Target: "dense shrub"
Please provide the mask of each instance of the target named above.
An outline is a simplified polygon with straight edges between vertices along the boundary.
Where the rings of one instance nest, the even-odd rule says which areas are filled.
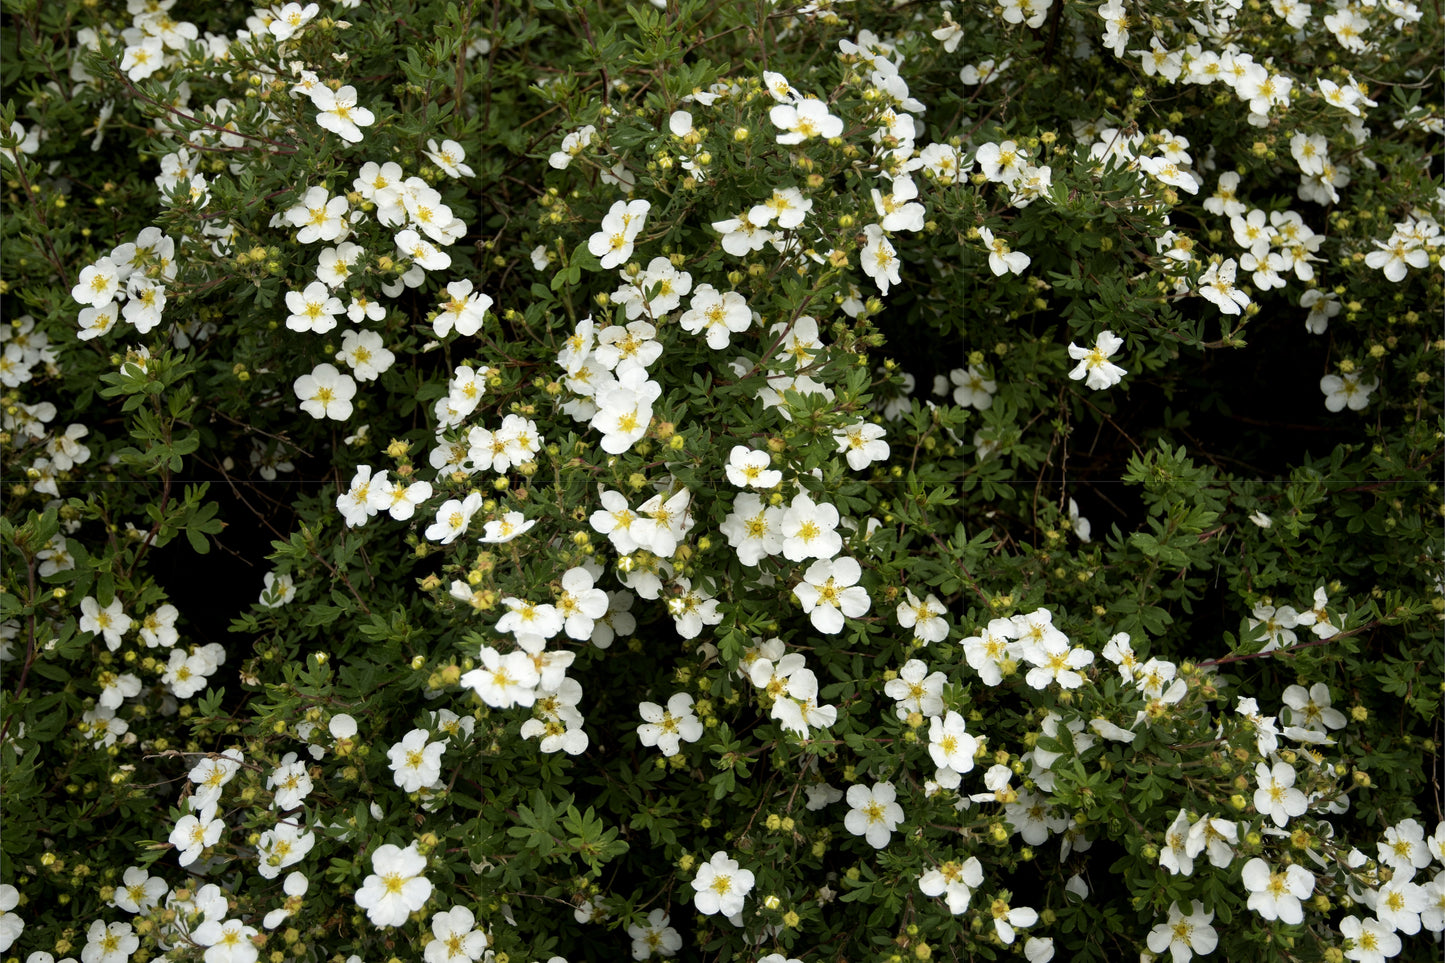
[[[1439,788],[1442,580],[1441,18],[1409,1],[858,3],[339,2],[254,9],[157,0],[13,2],[5,6],[3,419],[0,951],[31,961],[483,959],[975,959],[1424,959],[1445,924],[1445,825]]]

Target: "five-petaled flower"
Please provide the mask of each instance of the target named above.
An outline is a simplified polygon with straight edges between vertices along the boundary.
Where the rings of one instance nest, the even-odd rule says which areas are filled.
[[[311,99],[318,111],[317,122],[322,128],[335,133],[349,143],[359,143],[364,137],[359,127],[369,126],[375,122],[375,115],[368,109],[358,106],[357,93],[354,87],[347,85],[333,91],[330,87],[318,84],[310,92]]]
[[[754,875],[751,871],[741,868],[738,862],[728,857],[724,851],[716,851],[708,862],[701,865],[691,884],[695,892],[694,903],[698,912],[707,915],[721,914],[730,917],[741,912],[747,895],[753,887]]]
[[[367,877],[355,895],[356,904],[366,911],[371,924],[378,927],[391,927],[403,925],[411,913],[422,908],[432,893],[432,884],[423,876],[427,863],[426,857],[420,854],[417,843],[413,842],[405,850],[393,844],[382,844],[372,855],[372,874]]]
[[[346,421],[352,414],[352,400],[356,391],[356,383],[350,376],[340,373],[336,367],[329,363],[322,363],[315,366],[310,374],[299,376],[292,385],[296,395],[301,401],[300,409],[316,419],[328,418],[340,421]]]
[[[1167,921],[1155,926],[1148,935],[1146,940],[1149,950],[1157,955],[1169,950],[1174,963],[1187,963],[1196,952],[1202,955],[1212,953],[1218,942],[1217,932],[1210,924],[1214,916],[1213,912],[1205,912],[1201,901],[1193,899],[1190,913],[1186,916],[1179,908],[1177,902],[1171,903]]]
[[[1070,343],[1068,350],[1070,357],[1080,363],[1068,375],[1074,380],[1085,380],[1085,385],[1094,390],[1101,390],[1119,383],[1127,372],[1108,360],[1123,346],[1123,339],[1106,329],[1097,336],[1095,345],[1090,349]]]
[[[872,788],[861,785],[851,786],[847,794],[847,801],[851,809],[845,817],[845,828],[853,835],[864,836],[867,842],[877,850],[887,846],[892,833],[904,819],[904,811],[896,801],[896,789],[890,781],[877,782]]]

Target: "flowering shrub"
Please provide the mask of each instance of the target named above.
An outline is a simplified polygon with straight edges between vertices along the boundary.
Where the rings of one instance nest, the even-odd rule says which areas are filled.
[[[0,140],[4,178],[3,470],[0,951],[19,961],[543,960],[665,956],[741,960],[1068,959],[1418,960],[1445,928],[1445,823],[1438,780],[1445,541],[1442,534],[1440,19],[1407,0],[1362,3],[1009,0],[1003,4],[494,2],[230,5],[19,3],[9,13]]]

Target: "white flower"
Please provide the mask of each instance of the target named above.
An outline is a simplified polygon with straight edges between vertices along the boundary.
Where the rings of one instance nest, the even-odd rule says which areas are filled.
[[[288,329],[300,332],[326,333],[337,326],[337,318],[345,309],[341,301],[332,295],[326,285],[319,281],[312,281],[303,292],[288,291],[285,300],[290,313],[286,322]]]
[[[1352,915],[1344,918],[1339,925],[1340,934],[1353,945],[1345,953],[1345,958],[1363,963],[1380,963],[1399,954],[1402,948],[1402,940],[1387,925],[1374,918],[1360,919]]]
[[[692,493],[687,489],[679,489],[674,492],[658,492],[637,507],[637,515],[643,516],[644,521],[652,521],[652,526],[640,526],[632,533],[638,545],[660,558],[672,558],[673,552],[678,551],[678,544],[692,529]]]
[[[1222,313],[1232,315],[1239,315],[1242,309],[1251,304],[1248,295],[1234,287],[1237,265],[1233,258],[1214,263],[1199,277],[1199,293],[1208,300],[1216,304]]]
[[[108,333],[115,325],[119,316],[119,306],[112,301],[100,308],[92,307],[83,308],[76,317],[81,331],[77,335],[79,340],[90,340]]]
[[[471,910],[464,906],[456,906],[450,910],[432,915],[431,926],[434,939],[425,946],[424,957],[425,963],[462,963],[481,959],[488,944],[487,934],[476,927],[476,920]]]
[[[803,98],[790,84],[783,74],[773,71],[764,71],[763,76],[764,87],[773,99],[780,104],[791,104]]]
[[[845,828],[854,836],[864,836],[867,842],[877,850],[887,846],[892,833],[905,818],[902,808],[896,801],[896,790],[890,781],[877,782],[872,788],[861,785],[853,785],[848,791],[846,799],[851,809],[845,817]]]
[[[281,7],[267,25],[268,32],[279,41],[289,40],[306,24],[310,22],[320,11],[317,3],[309,3],[303,8],[299,3],[291,2]]]
[[[906,601],[899,604],[896,613],[899,624],[904,628],[912,628],[916,639],[926,644],[942,641],[947,638],[949,628],[942,616],[946,609],[942,602],[929,592],[925,601],[920,602],[911,590],[905,589]]]
[[[1353,411],[1361,410],[1367,406],[1370,394],[1379,386],[1378,378],[1368,385],[1361,384],[1361,373],[1352,371],[1340,376],[1331,374],[1321,378],[1320,387],[1325,395],[1326,410],[1337,412],[1347,407]]]
[[[282,869],[300,862],[313,848],[315,841],[315,833],[307,831],[303,827],[287,822],[280,822],[272,829],[263,832],[258,843],[258,860],[257,871],[264,879],[275,879]]]
[[[784,513],[781,525],[784,538],[783,553],[788,560],[798,562],[808,558],[828,559],[833,557],[842,549],[842,538],[835,532],[840,519],[838,510],[827,502],[815,503],[806,492],[799,492]]]
[[[679,590],[677,594],[667,599],[667,608],[674,618],[676,630],[685,639],[695,639],[705,625],[715,625],[721,622],[723,615],[715,598],[701,587],[694,589],[689,578],[676,578],[675,583]]]
[[[1076,535],[1081,541],[1086,543],[1090,541],[1091,529],[1091,524],[1088,518],[1082,516],[1075,500],[1071,497],[1068,503],[1068,513],[1070,524]]]
[[[118,922],[106,923],[100,920],[94,920],[87,931],[87,943],[81,953],[82,963],[123,963],[140,947],[140,940],[134,933],[131,924]]]
[[[313,783],[304,763],[297,761],[295,753],[287,753],[282,759],[280,764],[267,778],[267,788],[274,791],[273,806],[278,811],[287,811],[298,808],[313,788]]]
[[[473,176],[474,172],[465,162],[465,150],[458,142],[445,138],[439,147],[434,139],[428,138],[426,156],[450,177]]]
[[[536,519],[526,520],[521,512],[513,511],[504,514],[501,519],[491,520],[484,523],[484,535],[480,538],[481,542],[494,544],[507,542],[531,529],[536,523]]]
[[[865,589],[857,585],[862,570],[856,560],[845,556],[834,559],[819,558],[804,573],[804,580],[796,585],[793,591],[816,629],[823,634],[838,634],[844,626],[844,617],[858,617],[866,613],[871,606],[871,601]]]
[[[1379,922],[1398,932],[1410,935],[1419,933],[1421,926],[1420,914],[1428,908],[1426,891],[1400,874],[1389,881],[1380,885],[1376,891],[1373,905]]]
[[[1027,155],[1012,139],[998,143],[985,143],[976,150],[975,159],[981,173],[991,182],[1012,185],[1022,177],[1029,160]],[[979,234],[987,247],[994,249],[993,233],[986,228],[979,228]],[[995,268],[995,273],[1000,275],[1005,272]]]
[[[797,668],[787,676],[781,692],[776,696],[769,716],[781,723],[784,729],[792,732],[804,739],[809,738],[810,728],[829,729],[837,720],[837,707],[817,704],[818,686],[816,675],[808,668]],[[774,683],[769,681],[770,692]]]
[[[598,496],[603,508],[592,513],[589,519],[590,526],[600,534],[607,535],[615,550],[621,555],[629,555],[645,545],[650,546],[654,540],[656,523],[651,519],[643,519],[631,509],[625,496],[618,492],[610,490],[601,490]]]
[[[1167,949],[1171,954],[1173,963],[1187,963],[1195,952],[1204,955],[1211,953],[1218,943],[1216,930],[1210,925],[1214,914],[1205,912],[1201,901],[1193,899],[1190,913],[1187,917],[1180,911],[1176,901],[1171,903],[1167,921],[1155,926],[1148,935],[1146,942],[1151,952],[1161,954]]]
[[[1425,895],[1426,905],[1421,914],[1421,924],[1427,930],[1433,933],[1445,932],[1445,870],[1436,874],[1434,878],[1421,887]]]
[[[1069,356],[1080,363],[1069,373],[1072,380],[1085,380],[1086,385],[1093,390],[1101,390],[1119,383],[1127,371],[1107,360],[1123,346],[1123,339],[1106,330],[1098,334],[1094,348],[1084,348],[1071,343],[1068,347]]]
[[[416,230],[408,228],[397,232],[394,241],[399,252],[413,262],[414,267],[419,268],[423,271],[436,271],[445,270],[451,266],[451,256],[420,235]],[[417,279],[411,286],[421,283],[421,275]],[[403,285],[398,281],[397,292]],[[388,295],[397,293],[387,290]]]
[[[982,884],[983,874],[981,863],[977,858],[972,856],[962,863],[948,861],[922,875],[919,881],[921,891],[928,896],[936,897],[945,896],[950,913],[958,916],[968,910],[973,890]]]
[[[872,462],[888,459],[890,451],[888,443],[882,439],[887,431],[880,425],[861,421],[842,429],[835,429],[833,433],[839,452],[845,452],[846,461],[854,471],[866,469]]]
[[[466,279],[447,284],[448,300],[443,302],[433,322],[434,332],[437,338],[446,337],[454,327],[458,334],[468,336],[476,334],[483,324],[486,312],[493,304],[492,298],[480,292],[474,293],[472,282]]]
[[[150,876],[145,869],[138,867],[130,867],[124,873],[121,885],[116,886],[112,904],[131,913],[149,913],[151,909],[155,908],[168,891],[168,886],[164,879]],[[8,907],[4,905],[3,891],[0,891],[0,910],[13,908],[14,902]]]
[[[929,739],[929,752],[936,766],[941,770],[946,769],[960,775],[971,771],[974,767],[974,756],[978,746],[978,739],[967,733],[965,720],[957,712],[950,710],[943,717],[935,716],[930,720]]]
[[[870,191],[875,209],[880,219],[879,226],[887,232],[924,230],[926,211],[922,204],[915,201],[918,195],[916,186],[910,176],[895,177],[890,193],[884,194],[875,188]]]
[[[712,223],[712,227],[722,234],[721,244],[725,252],[736,257],[743,257],[752,252],[756,252],[777,236],[774,232],[767,230],[761,225],[754,224],[748,216],[746,211],[736,217]]]
[[[1242,881],[1249,892],[1248,907],[1267,920],[1277,920],[1290,925],[1302,923],[1303,915],[1301,901],[1312,893],[1315,883],[1313,874],[1295,863],[1276,873],[1263,859],[1253,858],[1246,863],[1241,874]]]
[[[489,646],[484,646],[479,653],[480,666],[463,675],[460,680],[462,685],[472,688],[487,705],[497,708],[510,708],[514,705],[531,706],[535,701],[534,688],[542,679],[534,661],[524,651],[514,651],[504,656]]]
[[[424,533],[427,539],[445,544],[449,544],[465,532],[473,515],[481,508],[482,500],[481,492],[472,492],[463,499],[448,499],[438,509],[435,521]]]
[[[293,384],[293,390],[302,403],[299,408],[316,419],[329,418],[340,421],[346,421],[352,414],[352,400],[356,391],[356,382],[348,375],[341,374],[335,366],[329,363],[323,363],[315,366],[310,374],[298,377]]]
[[[783,509],[766,505],[758,495],[744,492],[735,499],[732,510],[719,528],[744,565],[756,566],[764,557],[781,553],[783,544],[781,525]]]
[[[568,134],[563,138],[560,150],[550,155],[548,164],[555,169],[566,169],[570,164],[571,160],[582,152],[593,140],[596,130],[594,126],[588,125]]]
[[[385,320],[386,314],[384,306],[379,302],[370,300],[364,293],[358,292],[352,296],[347,308],[347,316],[353,323],[360,323],[365,320],[380,321]]]
[[[1329,320],[1339,314],[1342,309],[1342,305],[1334,291],[1328,291],[1317,288],[1311,288],[1301,294],[1299,303],[1301,307],[1308,308],[1309,312],[1306,318],[1306,330],[1312,334],[1323,334],[1328,328]]]
[[[291,601],[295,595],[295,588],[293,579],[289,574],[269,572],[263,577],[263,591],[258,604],[267,608],[277,608]]]
[[[728,347],[731,334],[745,332],[752,324],[752,313],[742,295],[732,291],[721,293],[709,284],[704,283],[698,286],[690,301],[690,309],[680,317],[680,326],[687,332],[694,334],[703,333],[710,348],[720,350]]]
[[[1052,937],[1029,937],[1024,943],[1024,955],[1027,963],[1047,963],[1054,958],[1054,945]],[[1077,875],[1072,879],[1078,879]]]
[[[730,858],[722,851],[716,851],[708,862],[701,865],[691,885],[695,892],[694,903],[698,912],[707,915],[721,914],[728,917],[737,915],[743,908],[747,894],[752,890],[755,875],[749,870],[741,869],[738,862]]]
[[[162,321],[162,312],[167,302],[165,288],[145,277],[133,275],[128,283],[128,300],[122,311],[124,319],[133,325],[139,333],[147,333]]]
[[[791,229],[801,226],[807,213],[811,211],[813,203],[810,198],[806,198],[796,186],[783,189],[774,189],[768,200],[751,208],[747,216],[749,221],[759,227],[765,227],[776,218],[779,229]]]
[[[18,143],[13,147],[0,148],[0,156],[7,158],[13,163],[18,163],[17,152],[27,154],[34,154],[39,147],[41,128],[37,125],[27,132],[22,124],[18,122],[12,122],[9,133]]]
[[[692,290],[692,279],[689,273],[677,269],[667,257],[653,257],[645,270],[634,278],[621,271],[624,285],[613,295],[614,302],[625,305],[626,319],[636,322],[645,310],[649,317],[658,320],[678,306],[682,297]],[[647,332],[646,338],[651,339],[655,334],[655,328],[645,324],[637,328],[630,326],[613,331],[612,341],[620,340],[630,333]],[[613,357],[598,359],[607,368],[614,368],[621,357],[631,356],[631,352],[622,352]],[[645,366],[656,358],[640,360]]]
[[[1012,908],[999,897],[992,901],[989,912],[994,919],[995,931],[1000,941],[1010,946],[1016,938],[1015,927],[1025,927],[1033,925],[1038,919],[1037,911],[1028,907]]]
[[[1406,877],[1413,877],[1417,871],[1429,866],[1431,853],[1426,843],[1423,828],[1416,820],[1407,818],[1396,825],[1386,829],[1383,839],[1378,843],[1379,861],[1395,869],[1397,873]]]
[[[393,844],[382,844],[372,855],[372,874],[366,878],[361,889],[354,894],[357,905],[366,911],[372,926],[391,927],[403,925],[411,913],[422,908],[432,893],[432,884],[421,874],[426,870],[427,859],[419,853],[417,845],[414,841],[405,850]]]
[[[171,648],[179,640],[179,633],[174,627],[179,613],[174,605],[164,604],[146,615],[142,621],[139,633],[141,640],[149,647]]]
[[[214,803],[219,800],[222,789],[234,776],[239,770],[244,757],[240,749],[232,748],[218,755],[211,755],[198,762],[190,771],[188,777],[190,781],[199,787],[192,799],[199,799],[199,805]],[[197,803],[192,803],[192,809],[196,808]]]
[[[1347,723],[1345,715],[1333,707],[1328,686],[1323,682],[1314,684],[1307,692],[1301,685],[1291,685],[1283,691],[1282,700],[1290,712],[1285,721],[1292,725],[1300,725],[1316,731],[1343,729]]]
[[[995,237],[990,229],[983,227],[978,228],[979,236],[989,251],[989,267],[996,277],[1008,273],[1021,274],[1031,262],[1031,258],[1025,253],[1012,251],[1006,240]]]
[[[1193,870],[1193,857],[1188,848],[1188,840],[1191,827],[1187,813],[1181,809],[1166,831],[1164,844],[1159,851],[1159,864],[1169,870],[1171,874],[1187,876],[1191,875]]]
[[[355,379],[362,381],[375,380],[392,366],[395,360],[395,354],[387,349],[379,333],[367,330],[363,331],[348,330],[343,333],[341,350],[334,357],[349,366]]]
[[[762,490],[770,489],[781,483],[782,475],[780,471],[770,469],[770,456],[765,452],[754,450],[742,445],[737,445],[731,449],[728,463],[725,469],[729,481],[739,488],[750,487]]]
[[[645,434],[652,418],[652,403],[661,395],[661,385],[649,379],[645,368],[637,364],[625,363],[619,366],[617,380],[599,389],[596,398],[597,411],[590,424],[602,433],[601,447],[609,454],[620,454],[628,449]]]
[[[906,719],[911,712],[918,712],[926,718],[941,715],[944,710],[942,691],[947,677],[941,672],[928,673],[927,665],[920,660],[912,659],[905,663],[899,671],[897,677],[888,681],[884,688],[885,694],[897,702],[895,711],[900,719]]]
[[[1237,199],[1236,193],[1240,178],[1236,171],[1229,171],[1220,175],[1215,194],[1204,200],[1202,205],[1207,212],[1232,218],[1245,214],[1246,206]]]
[[[201,654],[191,654],[181,649],[172,649],[167,665],[160,682],[169,687],[175,698],[182,699],[188,698],[205,688],[206,678],[214,669]]]
[[[168,841],[178,850],[178,861],[181,866],[186,866],[198,859],[204,849],[216,843],[219,839],[225,827],[222,821],[215,818],[216,805],[212,803],[201,807],[199,811],[182,816],[177,822],[170,835]]]
[[[396,784],[405,792],[413,793],[436,782],[441,774],[441,758],[447,746],[444,741],[428,742],[428,731],[423,729],[413,729],[388,750],[389,766],[393,772]]]
[[[599,231],[589,238],[588,248],[591,253],[599,258],[601,267],[605,269],[614,268],[631,258],[634,242],[643,225],[651,204],[645,200],[636,200],[630,202],[616,201],[602,220]]]
[[[374,123],[375,117],[371,111],[357,105],[357,93],[354,87],[346,85],[333,92],[331,88],[324,85],[318,85],[310,91],[311,100],[318,111],[317,122],[322,128],[333,132],[349,143],[358,143],[364,138],[360,128]]]
[[[124,50],[121,68],[135,82],[149,77],[162,67],[164,61],[163,40],[159,36],[151,37],[142,37],[140,44],[128,46]]]
[[[1092,651],[1079,647],[1071,647],[1067,638],[1056,630],[1050,630],[1035,638],[1026,633],[1022,637],[1022,657],[1033,666],[1026,675],[1026,682],[1034,689],[1044,689],[1054,682],[1066,689],[1074,689],[1083,685],[1085,678],[1078,670],[1092,664],[1094,657]]]
[[[682,947],[683,941],[678,931],[670,926],[670,918],[663,909],[654,909],[648,915],[646,925],[628,925],[628,935],[633,939],[632,954],[634,960],[644,960],[654,955],[665,957],[673,956]]]
[[[860,253],[860,264],[864,273],[874,280],[883,295],[887,295],[891,285],[901,283],[899,271],[900,261],[894,248],[885,236],[882,228],[874,223],[865,226],[864,231],[866,242]]]
[[[373,468],[368,465],[360,465],[356,470],[348,490],[337,497],[336,506],[348,527],[354,527],[365,524],[366,520],[377,512],[380,506],[373,499],[372,486],[374,482],[384,477],[385,473],[377,479],[372,478]]]
[[[1010,619],[994,619],[978,635],[963,639],[965,659],[985,683],[991,686],[999,685],[1002,681],[1004,664],[1009,664],[1011,669],[1019,657],[1021,646],[1015,641],[1018,631]]]
[[[584,641],[589,639],[593,633],[595,621],[605,615],[609,602],[605,591],[594,587],[594,575],[584,567],[574,567],[566,571],[561,580],[562,593],[556,604],[557,611],[565,620],[565,632],[569,638]]]
[[[347,217],[349,205],[345,195],[329,196],[325,187],[310,187],[296,204],[285,211],[285,218],[293,226],[300,228],[296,238],[299,243],[308,244],[317,241],[329,242],[340,239],[348,230]]]
[[[666,756],[676,755],[680,750],[680,741],[695,742],[703,735],[703,726],[691,709],[694,703],[693,697],[686,693],[677,693],[669,698],[666,709],[654,703],[644,702],[639,704],[639,712],[645,722],[636,729],[640,742],[645,746],[655,746]]]
[[[780,104],[772,108],[769,114],[770,120],[779,131],[777,143],[785,145],[796,145],[814,137],[831,138],[840,136],[844,128],[843,120],[830,114],[825,103],[818,100],[804,100],[796,104]]]
[[[961,368],[950,371],[949,379],[955,387],[952,394],[954,403],[962,407],[973,407],[981,411],[991,408],[993,395],[997,389],[997,383],[986,378],[983,372],[971,365],[966,370]]]
[[[1262,762],[1256,765],[1257,787],[1253,800],[1256,811],[1271,818],[1278,827],[1284,827],[1291,817],[1302,815],[1307,809],[1307,800],[1303,792],[1294,788],[1296,773],[1289,764],[1279,761],[1271,767]]]
[[[607,370],[615,370],[629,360],[645,368],[657,360],[662,354],[663,346],[656,338],[657,328],[647,321],[638,320],[622,325],[611,325],[598,332],[596,349],[593,353],[593,360]],[[690,283],[686,285],[678,284],[674,289],[676,298],[680,299],[680,293],[685,293],[684,287],[690,289]],[[660,291],[652,303],[656,305],[663,303],[663,296]]]
[[[123,636],[132,626],[132,619],[123,612],[121,600],[115,597],[106,608],[101,608],[95,598],[88,596],[82,599],[81,608],[82,614],[77,627],[82,631],[102,635],[108,649],[113,652],[119,648]]]
[[[538,652],[542,647],[540,643],[552,638],[563,629],[564,619],[554,605],[544,603],[539,604],[515,597],[504,597],[501,602],[508,611],[498,619],[496,626],[497,632],[512,633],[528,652]]]
[[[1206,851],[1210,863],[1217,868],[1228,868],[1234,860],[1234,846],[1238,840],[1238,826],[1233,822],[1220,818],[1204,815],[1190,828],[1186,843],[1185,852],[1191,859]]]

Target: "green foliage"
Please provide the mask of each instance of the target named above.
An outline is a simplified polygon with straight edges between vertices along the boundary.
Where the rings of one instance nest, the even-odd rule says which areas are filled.
[[[447,941],[464,907],[497,959],[614,959],[670,925],[686,959],[1121,959],[1160,949],[1197,901],[1218,935],[1217,959],[1344,959],[1366,891],[1406,877],[1439,896],[1441,691],[1444,595],[1439,18],[1408,5],[1299,10],[1304,4],[1204,3],[1189,21],[1167,4],[630,4],[561,0],[150,10],[68,0],[5,5],[0,146],[5,182],[0,451],[8,501],[0,525],[0,867],[4,953],[96,957],[102,922],[128,926],[138,945],[113,957],[302,960],[479,957]],[[1262,914],[1246,879],[1252,859],[1311,875],[1296,924]],[[1403,867],[1393,844],[1419,827],[1437,862]],[[168,887],[153,907],[125,905],[139,872]],[[1368,22],[1365,50],[1331,25],[1347,12]],[[227,945],[201,919],[250,929]]]

